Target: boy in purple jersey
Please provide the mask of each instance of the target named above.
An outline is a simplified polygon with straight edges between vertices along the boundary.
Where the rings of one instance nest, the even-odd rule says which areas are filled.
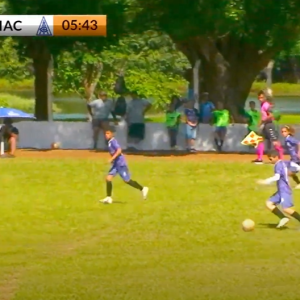
[[[109,129],[105,131],[105,136],[108,143],[108,150],[111,156],[109,161],[112,165],[106,177],[106,188],[107,194],[105,199],[99,201],[104,203],[109,204],[113,202],[112,197],[112,181],[114,177],[115,177],[118,173],[125,183],[141,191],[144,200],[146,200],[149,189],[150,188],[141,186],[138,182],[132,180],[129,171],[124,155],[122,154],[122,150],[118,142],[114,137],[113,129]]]
[[[285,138],[284,141],[286,149],[287,149],[290,156],[289,168],[290,174],[289,174],[293,179],[297,185],[295,189],[300,189],[300,181],[297,175],[296,175],[300,170],[300,141],[295,138],[294,136],[295,132],[294,128],[291,127],[287,125],[286,125],[282,128],[281,132],[284,138]]]
[[[294,218],[300,222],[300,214],[293,209],[292,189],[289,184],[288,177],[288,173],[287,162],[279,159],[279,155],[277,151],[272,151],[267,155],[270,161],[275,164],[274,169],[274,176],[267,179],[258,181],[259,184],[270,184],[276,181],[277,185],[277,192],[272,195],[266,203],[266,207],[275,215],[280,218],[280,221],[276,228],[281,228],[287,224],[289,220],[277,206],[280,204],[284,212]]]

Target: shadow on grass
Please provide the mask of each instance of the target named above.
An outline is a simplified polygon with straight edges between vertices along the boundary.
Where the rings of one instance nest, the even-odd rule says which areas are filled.
[[[259,223],[258,226],[259,224],[258,228],[274,229],[276,229],[276,228],[278,224],[279,223],[273,224],[275,223]],[[289,229],[289,228],[285,226],[279,229],[277,230],[285,230]]]

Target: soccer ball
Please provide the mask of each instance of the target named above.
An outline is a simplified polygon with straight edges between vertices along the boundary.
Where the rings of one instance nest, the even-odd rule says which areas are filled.
[[[59,149],[60,148],[60,144],[58,143],[52,143],[51,145],[51,149]]]
[[[245,219],[247,220],[244,220],[242,224],[242,228],[245,232],[249,232],[254,230],[255,224],[255,222],[254,221],[250,219]]]

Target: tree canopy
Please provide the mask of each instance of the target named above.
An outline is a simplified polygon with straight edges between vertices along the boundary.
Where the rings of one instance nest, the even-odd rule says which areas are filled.
[[[170,36],[177,46],[187,57],[192,65],[197,59],[201,59],[202,65],[202,89],[210,92],[213,101],[221,101],[231,107],[244,102],[249,92],[251,85],[259,71],[267,65],[268,61],[281,51],[290,49],[296,42],[300,34],[300,0],[280,0],[276,1],[242,0],[192,0],[188,2],[181,0],[175,2],[170,0],[152,0],[148,1],[136,0],[137,5],[141,7],[131,26],[140,30],[145,27],[151,27],[164,32]]]

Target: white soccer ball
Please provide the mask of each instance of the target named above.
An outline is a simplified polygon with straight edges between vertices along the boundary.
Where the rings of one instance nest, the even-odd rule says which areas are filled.
[[[247,220],[244,220],[242,224],[242,228],[245,232],[249,232],[254,230],[255,226],[255,222],[254,221],[250,219],[245,219]]]

